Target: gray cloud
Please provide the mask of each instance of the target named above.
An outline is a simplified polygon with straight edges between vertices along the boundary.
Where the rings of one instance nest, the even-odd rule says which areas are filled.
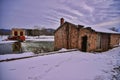
[[[66,21],[68,21],[77,24],[92,25],[96,25],[104,22],[108,22],[113,20],[114,21],[115,19],[120,17],[120,0],[83,0],[1,0],[0,3],[0,12],[1,10],[0,17],[1,17],[0,22],[0,28],[12,28],[13,26],[24,27],[31,27],[35,25],[40,25],[53,28],[57,28],[59,25],[59,19],[62,17],[64,17]]]

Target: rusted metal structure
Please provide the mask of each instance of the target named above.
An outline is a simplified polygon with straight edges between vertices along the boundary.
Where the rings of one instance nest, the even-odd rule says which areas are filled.
[[[87,52],[100,51],[105,51],[116,46],[117,45],[119,45],[120,41],[120,33],[109,30],[103,31],[97,30],[90,27],[85,27],[81,25],[76,25],[68,22],[64,22],[64,21],[63,17],[60,22],[61,25],[60,26],[55,32],[54,34],[55,38],[54,47],[55,50],[58,50],[62,48],[71,49],[75,49],[75,48],[80,50],[83,51]]]

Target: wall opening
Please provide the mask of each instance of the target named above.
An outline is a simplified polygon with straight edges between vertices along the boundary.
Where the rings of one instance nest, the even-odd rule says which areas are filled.
[[[87,51],[87,36],[83,36],[82,39],[81,50],[85,52]]]
[[[14,31],[14,35],[17,36],[18,36],[18,32],[16,31]]]
[[[23,32],[21,30],[20,35],[21,36],[23,36]]]

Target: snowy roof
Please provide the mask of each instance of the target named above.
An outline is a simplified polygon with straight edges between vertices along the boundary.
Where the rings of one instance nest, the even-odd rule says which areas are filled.
[[[106,28],[100,27],[92,27],[90,28],[96,31],[96,32],[109,33],[120,34],[120,32],[113,31]]]
[[[95,27],[88,27],[90,28],[97,32],[106,33],[119,34],[120,34],[120,32],[113,31],[107,28],[99,27],[93,26]],[[60,28],[65,24],[69,24],[72,25],[77,28],[81,27],[82,28],[88,28],[86,26],[82,25],[76,25],[72,23],[68,22],[65,22],[64,24],[59,27],[57,28],[55,32],[58,30],[60,29],[58,28]]]

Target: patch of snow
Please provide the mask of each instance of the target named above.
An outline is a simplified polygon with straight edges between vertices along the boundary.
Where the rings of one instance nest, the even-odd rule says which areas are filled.
[[[8,38],[8,35],[0,35],[0,41],[4,40]]]
[[[63,48],[58,51],[69,51],[67,49]]]

